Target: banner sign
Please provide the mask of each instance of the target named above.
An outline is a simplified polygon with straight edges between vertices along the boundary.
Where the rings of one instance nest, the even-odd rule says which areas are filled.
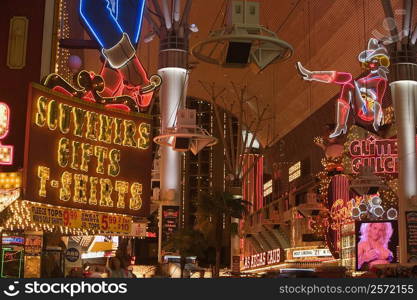
[[[180,213],[180,207],[178,206],[162,206],[162,241],[164,242],[168,241],[169,237],[175,232],[179,229]]]
[[[267,266],[277,264],[281,262],[281,251],[279,248],[277,249],[255,254],[244,258],[244,269],[248,269],[253,268]]]
[[[150,184],[152,161],[150,116],[142,114],[108,109],[94,103],[57,93],[32,83],[29,95],[26,135],[24,187],[25,185],[25,199],[50,205],[143,217],[148,217],[150,206]]]
[[[79,210],[61,207],[49,206],[35,203],[27,202],[30,210],[30,219],[33,224],[56,226],[61,226],[69,228],[91,230],[98,230],[103,232],[107,232],[115,234],[124,234],[128,235],[131,231],[132,218],[129,216],[95,212],[93,211]]]
[[[329,249],[311,249],[309,250],[294,250],[292,253],[293,258],[297,258],[314,257],[331,257],[332,255]]]
[[[410,211],[406,212],[406,222],[407,242],[408,262],[411,263],[417,263],[417,211]]]

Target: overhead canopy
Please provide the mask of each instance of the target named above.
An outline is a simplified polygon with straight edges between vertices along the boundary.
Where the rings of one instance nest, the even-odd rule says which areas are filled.
[[[295,63],[300,60],[307,68],[314,70],[333,70],[349,72],[356,76],[362,72],[357,58],[358,54],[367,46],[368,39],[372,37],[381,38],[389,33],[383,28],[384,14],[380,1],[371,0],[349,1],[319,0],[262,0],[260,4],[260,23],[272,31],[276,32],[277,36],[294,47],[294,54],[290,59],[284,62],[271,65],[258,74],[256,68],[226,68],[202,62],[191,56],[189,63],[193,66],[187,95],[210,101],[210,96],[207,91],[213,89],[217,91],[225,90],[218,103],[239,116],[239,105],[236,105],[236,94],[231,82],[235,84],[236,88],[247,87],[246,98],[252,99],[244,106],[245,116],[244,122],[249,123],[266,108],[266,112],[263,117],[264,121],[257,135],[260,142],[264,146],[284,135],[338,93],[339,89],[338,85],[330,85],[316,82],[312,83],[301,80],[296,72]],[[200,31],[191,35],[190,47],[208,37],[210,31],[221,28],[224,20],[227,0],[193,0],[190,23],[195,23]],[[147,44],[141,41],[138,53],[149,73],[156,74],[158,57],[158,38]],[[392,0],[396,19],[401,23],[402,15],[398,8],[402,8],[402,0]],[[142,40],[150,31],[149,25],[145,22],[142,33]],[[152,8],[151,0],[147,4]],[[90,52],[92,57],[97,52]],[[183,6],[186,1],[181,1]],[[417,6],[413,6],[416,12]]]

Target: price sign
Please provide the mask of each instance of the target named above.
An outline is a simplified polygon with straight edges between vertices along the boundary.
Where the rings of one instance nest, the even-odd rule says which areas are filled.
[[[79,216],[78,211],[65,209],[64,212],[63,219],[64,217],[64,226],[72,227],[80,225],[79,224]]]
[[[117,234],[130,234],[132,223],[132,218],[129,216],[112,214],[102,213],[57,207],[52,207],[30,202],[31,221],[36,224],[45,224],[53,226],[61,226],[69,228],[93,230]]]

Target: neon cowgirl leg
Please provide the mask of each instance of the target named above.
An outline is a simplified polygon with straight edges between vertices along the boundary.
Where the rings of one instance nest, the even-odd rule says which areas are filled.
[[[133,46],[128,35],[125,33],[123,33],[122,38],[117,44],[110,48],[101,50],[104,56],[105,56],[109,63],[111,67],[120,70],[125,81],[132,86],[136,86],[140,85],[144,82],[144,78],[141,76],[146,76],[146,75],[136,56],[136,50]]]
[[[137,45],[139,41],[142,25],[143,16],[145,5],[145,0],[116,0],[117,6],[117,20],[123,30],[128,36],[130,40],[133,45]],[[134,57],[129,64],[120,69],[126,78],[131,78],[128,81],[131,85],[136,86],[144,83],[147,84],[149,83],[146,72],[137,57]]]
[[[328,137],[332,138],[336,137],[343,133],[344,135],[347,131],[347,122],[350,110],[350,106],[352,102],[352,95],[353,85],[348,81],[351,75],[347,73],[338,73],[337,79],[341,82],[347,82],[342,85],[340,94],[336,104],[336,127],[333,133]]]
[[[353,86],[352,81],[353,81],[351,73],[332,71],[311,71],[303,67],[301,63],[297,61],[296,67],[298,71],[304,80],[312,81],[316,81],[326,83],[332,83],[337,84],[342,86],[339,98],[337,104],[337,125],[333,133],[328,137],[333,138],[339,136],[342,132],[345,133],[347,132],[347,124],[348,116],[350,109],[350,102],[351,104]]]
[[[122,38],[123,33],[126,33],[129,37],[133,45],[136,46],[139,40],[140,35],[145,4],[145,0],[115,0],[116,4],[113,10],[109,0],[80,0],[80,16],[85,26],[102,48],[106,49],[111,48],[117,44]]]
[[[104,49],[110,48],[117,44],[121,39],[124,31],[113,14],[109,0],[80,0],[80,8],[79,10],[81,19],[89,32],[100,45]]]
[[[330,83],[333,82],[336,77],[337,73],[338,72],[332,71],[311,71],[304,68],[300,62],[296,62],[296,68],[298,72],[302,77],[304,80],[313,81],[317,81],[326,83]]]
[[[329,135],[329,138],[334,138],[338,136],[343,133],[344,135],[347,131],[347,122],[350,109],[350,107],[348,103],[343,99],[339,98],[337,104],[337,114],[336,118],[337,120],[337,124],[335,129],[333,133]]]
[[[80,0],[80,15],[85,25],[93,36],[102,47],[102,53],[106,58],[111,67],[118,70],[123,78],[124,84],[128,86],[128,90],[121,92],[135,98],[140,106],[146,106],[150,103],[147,99],[152,97],[152,93],[146,97],[142,97],[139,92],[141,85],[150,83],[146,73],[136,55],[136,45],[139,39],[142,23],[142,19],[145,0],[115,0],[116,6],[112,8],[109,0]],[[144,102],[142,98],[146,99]]]
[[[135,49],[139,41],[142,27],[142,23],[145,5],[146,0],[116,0],[117,5],[116,18],[120,26],[123,30],[129,37],[133,45],[135,45]]]

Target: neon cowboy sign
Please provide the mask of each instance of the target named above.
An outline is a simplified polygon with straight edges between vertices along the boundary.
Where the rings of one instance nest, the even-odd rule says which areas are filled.
[[[362,167],[370,167],[375,174],[379,174],[398,173],[398,156],[397,139],[376,139],[373,135],[368,138],[361,140],[355,140],[350,144],[349,149],[350,154],[352,157],[352,169],[353,173],[359,173]]]

